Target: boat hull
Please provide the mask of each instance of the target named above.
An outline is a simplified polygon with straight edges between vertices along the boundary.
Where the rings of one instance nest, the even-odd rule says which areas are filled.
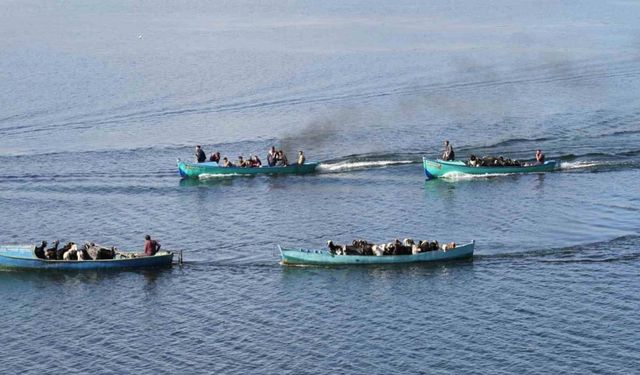
[[[450,175],[460,174],[477,175],[509,174],[526,173],[536,173],[549,172],[555,170],[557,165],[557,161],[548,161],[543,164],[523,167],[508,166],[502,167],[475,167],[467,166],[463,161],[456,161],[430,160],[423,157],[423,166],[425,174],[428,179],[443,177]]]
[[[211,175],[227,176],[242,175],[278,174],[307,174],[315,172],[319,163],[315,162],[311,162],[300,165],[295,164],[287,166],[279,166],[273,167],[265,166],[252,168],[230,167],[220,167],[216,162],[196,163],[185,162],[178,160],[178,168],[180,175],[184,178],[198,178],[202,176]]]
[[[347,255],[337,255],[329,253],[327,250],[316,250],[293,248],[283,248],[278,245],[281,255],[283,264],[288,265],[357,265],[390,264],[421,263],[426,262],[439,262],[460,259],[469,258],[473,256],[475,241],[470,243],[458,246],[454,249],[446,251],[441,250],[425,252],[413,255],[401,255],[369,256]]]
[[[93,270],[116,269],[145,268],[152,268],[166,266],[171,266],[174,254],[172,252],[162,251],[153,256],[143,256],[136,258],[116,259],[94,260],[74,261],[70,260],[48,260],[35,257],[33,245],[0,245],[0,268],[20,269],[31,270]]]

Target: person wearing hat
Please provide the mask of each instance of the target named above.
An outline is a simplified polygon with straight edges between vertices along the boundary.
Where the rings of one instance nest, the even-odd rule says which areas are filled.
[[[151,239],[150,235],[147,234],[146,236],[145,234],[144,252],[146,256],[152,256],[154,255],[160,250],[161,246],[157,241]]]

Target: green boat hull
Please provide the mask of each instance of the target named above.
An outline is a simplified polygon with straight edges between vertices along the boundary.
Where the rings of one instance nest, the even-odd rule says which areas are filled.
[[[295,164],[287,166],[277,166],[273,167],[265,166],[252,168],[230,167],[220,167],[216,162],[196,163],[185,162],[178,160],[178,168],[181,176],[187,178],[197,178],[208,175],[213,176],[259,175],[262,174],[305,174],[314,173],[319,163],[315,162],[311,162],[300,165]]]
[[[458,246],[454,249],[445,251],[443,250],[430,251],[412,255],[400,255],[370,256],[348,255],[335,255],[326,250],[317,250],[294,248],[283,248],[278,245],[281,255],[283,264],[288,265],[318,265],[322,266],[333,265],[364,265],[387,264],[424,263],[425,262],[439,262],[467,258],[472,257],[474,252],[475,240],[470,243]]]
[[[449,176],[458,174],[477,175],[511,174],[524,173],[536,173],[549,172],[555,170],[557,166],[557,161],[548,161],[543,164],[520,167],[475,167],[469,166],[461,161],[456,161],[430,160],[423,157],[423,165],[426,177],[429,179]]]

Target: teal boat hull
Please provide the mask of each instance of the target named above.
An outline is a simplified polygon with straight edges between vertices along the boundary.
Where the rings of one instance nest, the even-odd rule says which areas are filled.
[[[264,174],[305,174],[314,173],[319,163],[317,162],[311,162],[300,165],[295,164],[287,166],[276,166],[272,167],[266,166],[249,168],[233,167],[222,167],[214,162],[196,163],[186,162],[178,160],[178,167],[180,175],[184,178],[197,178],[208,175],[215,176],[257,175]]]
[[[71,260],[47,260],[36,257],[34,251],[36,246],[32,245],[0,245],[0,268],[11,269],[38,270],[95,270],[118,269],[145,268],[152,268],[172,265],[173,253],[168,251],[162,251],[153,256],[142,256],[135,258],[115,259],[93,260],[75,261]]]
[[[335,255],[326,250],[318,250],[294,248],[284,248],[278,245],[278,248],[281,254],[283,264],[288,265],[316,265],[320,266],[341,265],[369,265],[392,264],[420,263],[427,262],[438,262],[469,258],[473,256],[475,241],[470,242],[470,243],[458,246],[454,249],[445,251],[441,250],[431,251],[421,253],[413,255],[400,255],[370,256],[348,255]]]
[[[555,170],[557,166],[557,161],[548,161],[543,164],[520,167],[475,167],[469,166],[461,161],[456,161],[430,160],[423,157],[423,166],[427,179],[431,179],[436,178],[459,174],[476,175],[514,174],[525,173],[536,173],[549,172]]]

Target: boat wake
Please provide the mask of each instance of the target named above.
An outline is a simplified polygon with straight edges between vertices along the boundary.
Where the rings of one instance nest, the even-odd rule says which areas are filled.
[[[331,163],[321,163],[316,170],[321,173],[337,173],[356,170],[360,170],[376,168],[384,168],[390,166],[408,164],[415,163],[415,161],[407,160],[380,160],[376,161],[347,161]]]
[[[559,170],[572,170],[589,169],[596,168],[607,164],[602,162],[588,161],[575,161],[571,162],[560,162]]]
[[[497,177],[501,177],[505,176],[519,174],[517,173],[499,173],[479,174],[475,175],[473,174],[469,174],[458,172],[451,172],[443,175],[442,178],[452,181],[463,181],[468,180],[483,179]],[[529,173],[534,175],[535,173]]]

